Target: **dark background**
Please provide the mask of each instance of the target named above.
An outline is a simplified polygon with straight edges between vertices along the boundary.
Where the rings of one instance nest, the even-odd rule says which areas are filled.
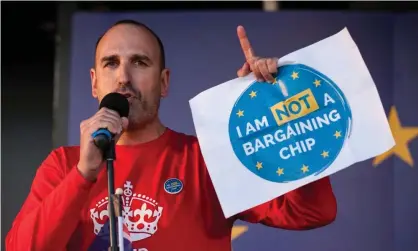
[[[54,77],[55,47],[60,34],[56,34],[59,2],[1,2],[1,50],[2,62],[1,66],[2,100],[2,127],[1,198],[1,225],[2,249],[4,249],[4,239],[30,188],[32,180],[37,168],[41,162],[52,149]],[[166,10],[218,10],[222,9],[235,10],[262,10],[263,3],[259,2],[169,2],[165,3],[159,2],[150,3],[144,2],[90,2],[74,3],[68,2],[64,4],[70,8],[87,11],[101,11],[146,10],[151,11]],[[280,10],[300,10],[389,11],[418,11],[418,2],[280,2]]]

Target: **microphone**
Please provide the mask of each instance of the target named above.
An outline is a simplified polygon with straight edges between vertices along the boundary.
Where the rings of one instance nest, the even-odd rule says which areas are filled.
[[[110,204],[109,211],[110,245],[110,251],[119,251],[118,245],[116,219],[113,197],[115,191],[114,186],[114,161],[116,158],[114,134],[110,133],[109,129],[103,128],[96,130],[92,135],[93,139],[94,139],[94,143],[98,148],[102,150],[103,156],[107,163],[108,195],[108,203]],[[104,107],[118,112],[121,117],[128,117],[129,113],[129,103],[126,97],[119,93],[108,93],[102,100],[100,104],[99,109]]]
[[[110,93],[105,96],[102,100],[100,104],[99,109],[104,107],[115,111],[119,113],[120,117],[128,117],[129,113],[129,103],[126,97],[119,93],[113,92],[115,93]],[[114,136],[109,130],[105,128],[101,128],[94,132],[92,136],[94,140],[94,144],[100,149],[104,151],[109,147]]]

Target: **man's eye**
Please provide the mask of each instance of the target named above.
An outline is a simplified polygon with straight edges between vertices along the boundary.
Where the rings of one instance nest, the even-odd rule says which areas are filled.
[[[148,65],[144,62],[140,60],[136,60],[135,62],[134,60],[134,64],[138,66],[146,66]]]
[[[117,66],[117,63],[115,62],[107,62],[105,65],[105,67],[113,67]]]

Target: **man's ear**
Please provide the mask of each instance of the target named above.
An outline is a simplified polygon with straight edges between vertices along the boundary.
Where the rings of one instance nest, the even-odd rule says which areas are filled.
[[[167,96],[168,94],[170,78],[170,70],[168,69],[164,69],[161,73],[161,97],[163,98]]]
[[[97,99],[98,98],[97,91],[97,81],[96,72],[94,68],[91,68],[90,71],[91,82],[92,92],[92,96]]]

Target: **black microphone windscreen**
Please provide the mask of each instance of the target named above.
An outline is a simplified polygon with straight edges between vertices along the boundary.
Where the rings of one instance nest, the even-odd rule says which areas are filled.
[[[113,92],[115,93],[110,93],[105,96],[101,101],[99,109],[103,108],[104,107],[115,111],[118,112],[121,117],[128,117],[129,113],[129,103],[126,97],[123,95],[119,93]]]

